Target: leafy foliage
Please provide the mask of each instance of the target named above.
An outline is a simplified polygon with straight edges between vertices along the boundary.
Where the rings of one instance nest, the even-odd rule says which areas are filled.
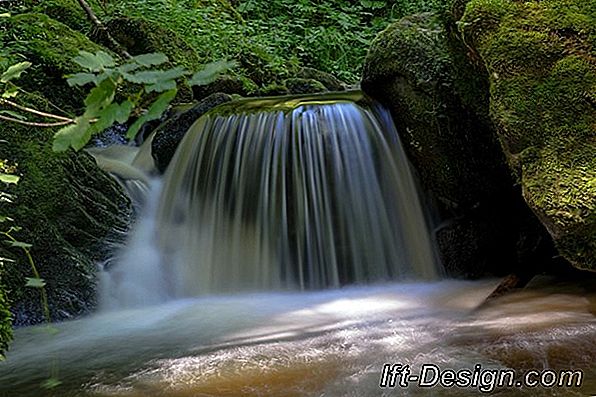
[[[372,39],[392,21],[410,13],[428,11],[441,7],[444,0],[329,0],[314,2],[307,0],[243,0],[232,2],[225,0],[114,0],[106,2],[102,17],[105,20],[122,15],[151,21],[173,30],[186,39],[197,52],[200,58],[208,60],[235,59],[239,65],[235,72],[241,77],[248,77],[261,86],[294,76],[300,66],[307,66],[331,73],[351,84],[359,80],[362,62]]]
[[[71,86],[85,86],[89,84],[95,85],[85,99],[85,110],[83,114],[75,118],[72,123],[58,131],[55,136],[53,147],[54,151],[63,151],[71,147],[77,150],[83,148],[94,134],[100,132],[116,123],[126,123],[132,114],[140,115],[128,130],[127,137],[132,138],[136,135],[144,123],[160,118],[177,94],[177,80],[191,75],[189,85],[201,85],[212,81],[222,72],[234,66],[231,62],[221,61],[206,65],[203,70],[193,74],[180,67],[165,69],[147,69],[155,66],[159,66],[167,62],[168,58],[160,53],[144,54],[136,56],[121,65],[110,55],[103,51],[98,51],[94,54],[82,50],[73,60],[87,71],[69,75],[67,82]],[[117,89],[125,84],[140,86],[135,93],[119,103],[115,101]],[[148,94],[159,94],[148,107],[144,113],[142,109]]]

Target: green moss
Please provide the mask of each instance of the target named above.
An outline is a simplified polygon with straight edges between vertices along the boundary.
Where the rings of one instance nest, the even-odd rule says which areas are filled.
[[[12,338],[12,327],[11,314],[9,310],[9,304],[6,297],[5,288],[3,284],[3,274],[5,270],[0,266],[0,360],[4,359],[4,352],[8,349],[8,344]]]
[[[0,43],[3,49],[10,54],[13,62],[24,58],[33,63],[32,67],[19,82],[20,86],[30,92],[39,92],[56,104],[70,111],[77,109],[82,105],[85,92],[82,88],[71,88],[66,83],[64,75],[80,71],[80,67],[71,60],[81,50],[93,52],[101,49],[108,50],[94,43],[80,33],[73,30],[67,26],[42,14],[22,14],[7,18],[0,18]]]
[[[45,14],[54,19],[70,27],[70,28],[86,34],[92,29],[92,25],[88,20],[87,16],[76,0],[46,0],[42,1],[32,0],[25,0],[24,3],[31,11],[31,12]],[[95,5],[93,0],[90,4]]]
[[[596,155],[596,110],[594,105],[596,96],[596,51],[594,46],[596,5],[592,2],[580,2],[565,0],[534,1],[472,0],[467,6],[461,25],[464,39],[470,37],[487,70],[491,85],[491,114],[498,127],[498,134],[510,164],[521,180],[525,199],[549,230],[562,254],[579,268],[596,270]],[[480,16],[492,21],[489,29],[480,26],[478,20]]]
[[[390,108],[411,157],[421,177],[423,185],[447,206],[464,208],[478,202],[483,197],[492,196],[500,185],[480,184],[476,182],[491,177],[498,180],[495,164],[502,160],[487,120],[488,109],[487,86],[486,82],[465,57],[466,51],[457,43],[451,43],[449,34],[438,15],[426,13],[405,18],[390,26],[375,39],[365,62],[362,85],[365,92],[384,103]]]
[[[168,56],[171,65],[182,66],[189,70],[194,71],[198,70],[201,66],[201,62],[197,54],[184,38],[172,30],[153,22],[140,18],[119,17],[105,22],[106,26],[113,38],[125,47],[131,55],[138,55],[146,53],[160,52]],[[105,39],[98,35],[97,39],[101,42],[105,43]]]
[[[50,146],[55,129],[33,128],[11,123],[3,123],[0,127],[0,135],[7,143],[0,146],[0,157],[17,164],[21,179],[18,185],[11,187],[11,193],[17,196],[14,204],[2,206],[2,212],[11,217],[23,229],[14,234],[15,238],[33,245],[31,251],[41,276],[45,281],[53,320],[60,320],[86,312],[93,307],[95,300],[95,261],[106,259],[107,249],[103,244],[115,228],[126,230],[126,215],[129,204],[118,184],[98,169],[93,159],[85,153],[54,153]],[[38,290],[24,287],[25,277],[31,277],[31,269],[21,250],[4,246],[6,253],[17,262],[7,268],[3,279],[9,291],[16,323],[21,325],[39,322],[42,318]],[[41,97],[22,95],[16,98],[42,111],[51,111],[51,106]]]

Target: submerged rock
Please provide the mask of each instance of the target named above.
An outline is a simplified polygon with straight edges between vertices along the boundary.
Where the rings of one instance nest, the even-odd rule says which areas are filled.
[[[578,268],[596,271],[596,31],[594,2],[581,2],[566,0],[548,1],[473,0],[468,3],[460,25],[463,39],[478,55],[486,69],[490,85],[490,111],[497,128],[497,133],[509,165],[521,183],[525,200],[549,231],[562,255]]]
[[[21,177],[20,182],[9,191],[16,196],[13,204],[3,205],[3,210],[22,230],[13,233],[16,239],[32,244],[31,253],[41,277],[45,280],[52,320],[59,321],[88,312],[95,304],[96,263],[106,259],[110,250],[108,243],[113,240],[119,241],[127,228],[130,203],[118,183],[98,168],[92,157],[85,153],[66,152],[57,154],[52,151],[52,139],[55,129],[45,128],[34,128],[11,123],[3,123],[0,129],[1,136],[6,142],[0,146],[0,157],[16,165]],[[4,281],[9,293],[15,325],[28,325],[43,321],[39,289],[25,287],[26,277],[32,277],[32,270],[23,251],[17,247],[3,245],[0,249],[0,256],[17,261],[5,267]],[[29,95],[22,100],[42,111],[52,111],[49,103],[42,98]]]
[[[157,128],[152,143],[152,156],[155,160],[155,164],[158,170],[163,173],[169,164],[180,142],[192,124],[201,116],[218,105],[232,100],[232,96],[222,93],[217,93],[209,96],[190,108],[175,113]]]

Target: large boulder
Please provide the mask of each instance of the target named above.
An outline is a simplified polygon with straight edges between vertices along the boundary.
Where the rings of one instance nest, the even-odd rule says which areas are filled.
[[[68,152],[59,154],[52,151],[52,139],[56,130],[51,128],[35,128],[13,123],[3,123],[0,128],[0,136],[6,142],[0,145],[0,158],[16,166],[21,179],[17,185],[11,187],[10,193],[15,196],[14,203],[1,205],[3,214],[9,216],[21,230],[13,233],[16,239],[32,245],[31,252],[36,267],[45,282],[51,318],[56,321],[74,317],[87,312],[95,306],[96,264],[110,255],[110,242],[120,240],[127,229],[130,203],[119,184],[98,168],[92,157],[85,153]],[[26,277],[33,277],[31,266],[21,248],[1,245],[0,256],[16,261],[5,267],[3,281],[7,289],[15,325],[28,325],[43,321],[42,306],[38,289],[25,287]],[[21,95],[15,100],[49,113],[53,108],[46,99],[32,95]]]
[[[596,25],[595,20],[596,10],[594,1],[555,0],[549,1],[473,0],[468,2],[459,25],[464,40],[486,69],[486,75],[490,83],[490,113],[495,124],[498,136],[509,165],[521,183],[525,200],[549,231],[562,255],[580,269],[596,270]]]
[[[443,17],[429,12],[404,18],[388,27],[374,41],[365,62],[362,83],[363,90],[389,108],[400,132],[408,154],[420,178],[423,189],[430,193],[442,221],[437,230],[437,238],[442,260],[449,274],[470,277],[488,274],[503,274],[515,269],[519,262],[520,240],[533,241],[535,246],[542,246],[543,237],[540,228],[530,231],[530,237],[521,225],[532,216],[522,201],[508,170],[489,115],[488,83],[482,69],[468,60],[465,48],[445,25]]]

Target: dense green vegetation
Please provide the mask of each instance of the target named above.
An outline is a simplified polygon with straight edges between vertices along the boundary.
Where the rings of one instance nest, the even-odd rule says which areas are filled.
[[[295,76],[301,66],[307,66],[331,73],[350,84],[358,82],[363,60],[371,40],[392,21],[408,14],[436,9],[442,4],[442,0],[353,1],[345,0],[331,0],[316,2],[305,0],[244,0],[238,1],[216,0],[124,0],[120,1],[91,2],[99,17],[112,29],[116,38],[124,38],[133,29],[132,25],[153,24],[146,32],[150,32],[155,26],[173,32],[176,36],[175,42],[153,43],[149,53],[163,46],[171,50],[182,49],[187,45],[193,49],[201,62],[206,62],[224,59],[239,61],[240,66],[235,73],[243,77],[249,86],[254,82],[260,87]],[[76,7],[76,0],[49,0],[35,6],[33,1],[26,2],[30,8],[46,13],[77,30],[87,33],[91,31],[90,25],[81,21],[85,16]],[[154,41],[164,40],[164,35],[155,35]],[[193,60],[188,54],[180,59]],[[172,59],[177,59],[173,54],[165,52]]]

